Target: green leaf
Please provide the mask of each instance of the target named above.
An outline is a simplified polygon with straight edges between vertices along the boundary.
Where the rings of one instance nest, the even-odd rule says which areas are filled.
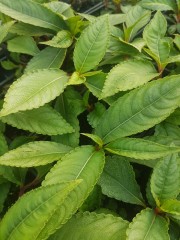
[[[140,189],[135,179],[135,174],[134,174],[132,166],[130,165],[128,161],[121,157],[116,156],[112,157],[107,157],[106,162],[104,170],[99,181],[99,183],[102,189],[103,194],[104,194],[112,198],[126,202],[139,205],[144,206],[144,204]]]
[[[89,239],[98,240],[102,238],[105,240],[120,240],[118,239],[125,240],[126,238],[126,230],[128,226],[128,222],[119,217],[115,217],[109,214],[97,214],[93,212],[89,213],[90,212],[86,212],[82,213],[79,213],[74,216],[59,230],[53,235],[48,239],[51,240],[65,239],[72,240],[85,240]]]
[[[45,6],[55,13],[61,15],[59,16],[63,16],[65,19],[68,18],[73,17],[74,15],[73,9],[72,9],[70,4],[64,3],[66,2],[52,1],[54,2],[49,2],[43,5]]]
[[[57,99],[55,106],[55,108],[72,127],[73,127],[74,131],[73,133],[66,133],[68,134],[54,136],[52,139],[57,142],[59,142],[69,146],[76,147],[79,145],[80,131],[79,121],[77,117],[80,113],[82,113],[85,109],[81,95],[76,91],[72,88],[68,87],[65,91],[65,92],[60,95]]]
[[[143,37],[147,44],[147,45],[152,52],[153,53],[156,55],[157,59],[158,62],[160,63],[166,60],[169,56],[170,50],[170,46],[168,38],[164,38],[165,35],[167,30],[167,23],[166,19],[162,14],[161,12],[157,12],[154,17],[151,21],[146,27],[143,32]]]
[[[175,154],[169,156],[158,162],[154,169],[151,179],[151,189],[153,196],[156,201],[157,205],[159,206],[162,201],[173,198],[176,198],[180,191],[180,174],[177,161],[176,156]]]
[[[53,34],[54,31],[49,29],[41,28],[43,27],[37,27],[39,26],[34,27],[34,25],[29,24],[21,22],[18,22],[16,23],[11,27],[9,31],[11,32],[9,33],[12,33],[23,36],[40,36],[49,34]]]
[[[179,50],[180,50],[180,35],[178,34],[176,34],[174,40],[174,42]]]
[[[160,136],[169,136],[173,138],[175,140],[180,140],[180,128],[177,126],[170,123],[165,122],[161,122],[163,123],[158,124],[155,129],[155,135]]]
[[[36,3],[28,0],[20,0],[13,2],[15,1],[7,0],[0,0],[0,11],[5,14],[17,20],[37,26],[51,29],[55,31],[58,31],[62,29],[66,29],[66,25],[63,19],[59,16],[52,12],[42,5]]]
[[[46,238],[46,231],[48,232],[55,228],[60,228],[77,210],[82,204],[92,190],[94,186],[97,182],[100,175],[103,169],[104,163],[104,151],[96,151],[93,146],[83,146],[75,149],[71,152],[63,157],[51,170],[47,175],[44,181],[43,180],[43,185],[55,184],[56,183],[68,181],[68,182],[75,179],[83,179],[82,183],[71,192],[64,206],[62,206],[63,209],[67,209],[65,215],[61,215],[60,209],[54,212],[51,218],[51,222],[47,222],[46,229],[44,229],[39,236],[38,240]]]
[[[39,70],[25,74],[11,85],[5,97],[3,108],[0,114],[2,116],[4,116],[21,111],[30,110],[34,108],[37,108],[54,99],[63,92],[66,85],[68,81],[68,77],[66,73],[61,70],[47,69]]]
[[[125,23],[126,23],[125,35],[126,41],[129,41],[133,39],[134,37],[142,27],[143,27],[149,22],[151,15],[151,11],[143,9],[141,6],[137,5],[135,6],[130,8],[130,9],[126,14],[126,19]]]
[[[23,145],[15,149],[8,152],[2,156],[0,158],[0,165],[10,166],[21,167],[29,167],[45,165],[61,159],[61,157],[67,153],[71,150],[71,147],[57,143],[53,142],[45,141],[34,141],[36,142],[31,142],[27,144],[23,144]]]
[[[172,76],[161,79],[148,83],[144,86],[138,89],[136,89],[125,95],[121,97],[113,104],[110,107],[103,115],[98,124],[95,130],[95,134],[100,136],[105,144],[107,143],[121,137],[129,136],[150,128],[156,124],[162,121],[170,115],[180,103],[180,98],[179,94],[180,88],[180,80],[178,75],[176,76]]]
[[[34,56],[28,63],[26,69],[25,67],[25,72],[26,72],[39,69],[46,69],[55,68],[59,68],[62,66],[66,53],[66,49],[60,49],[51,47],[47,47]]]
[[[83,32],[78,40],[75,47],[74,54],[74,60],[75,68],[77,72],[84,73],[92,69],[98,65],[98,64],[102,59],[105,54],[107,47],[109,36],[109,25],[107,16],[103,17],[105,16],[99,18],[88,26]]]
[[[34,132],[39,134],[50,135],[50,136],[55,135],[70,133],[72,133],[74,130],[70,124],[64,120],[60,114],[49,106],[43,106],[39,108],[27,111],[20,112],[12,114],[9,115],[1,118],[3,122],[4,122],[17,128],[30,131],[30,132]]]
[[[43,44],[51,46],[57,48],[67,48],[72,45],[73,39],[71,33],[67,31],[63,30],[59,32],[58,32],[56,36],[51,39],[51,40],[43,42],[40,42],[40,44]]]
[[[171,10],[176,11],[177,9],[177,7],[175,1],[173,0],[169,1],[171,0],[142,0],[140,4],[143,7],[153,10],[158,10],[162,11]]]
[[[82,133],[81,134],[89,138],[99,145],[100,148],[102,148],[103,144],[102,140],[96,135],[92,134]]]
[[[26,194],[22,197],[15,203],[13,207],[12,206],[4,217],[0,224],[0,239],[4,239],[9,240],[11,239],[16,240],[22,239],[31,240],[35,240],[39,239],[39,235],[42,230],[46,228],[47,222],[51,220],[52,214],[54,212],[58,209],[60,210],[60,215],[64,215],[64,211],[68,211],[62,207],[67,200],[69,193],[80,183],[80,180],[72,181],[68,183],[64,183],[41,187],[35,190],[33,190]],[[47,239],[51,232],[47,232],[46,239]],[[53,230],[56,230],[54,226],[52,226]],[[55,216],[57,218],[60,216]]]
[[[36,44],[36,43],[32,37],[26,36],[19,36],[17,37],[12,39],[7,42],[7,47],[10,52],[13,52],[22,53],[34,56],[39,53],[39,50]]]
[[[9,193],[10,185],[9,183],[5,181],[6,182],[1,183],[0,186],[0,192],[1,190],[0,199],[0,213],[1,213],[4,207],[4,204],[8,194]]]
[[[166,120],[166,121],[175,125],[180,125],[180,108],[176,109]]]
[[[163,201],[162,205],[161,203],[160,209],[164,212],[176,215],[179,215],[180,217],[180,201],[179,201],[176,199],[170,199]]]
[[[13,26],[14,22],[15,21],[12,21],[8,22],[2,25],[0,25],[0,43],[2,43],[4,39],[7,35],[11,27]]]
[[[3,134],[1,132],[0,134],[0,156],[7,152],[8,150],[8,146],[5,138]]]
[[[154,159],[160,158],[166,156],[171,153],[180,152],[180,148],[175,147],[171,147],[164,145],[159,144],[151,141],[135,138],[119,138],[112,142],[111,142],[105,146],[105,149],[110,152],[116,154],[132,158],[145,160]]]
[[[137,87],[143,85],[155,77],[159,75],[153,65],[148,61],[143,60],[139,60],[135,59],[137,60],[131,60],[123,62],[119,64],[112,68],[112,69],[107,76],[105,83],[103,88],[101,97],[104,98],[113,95],[118,92],[121,91],[126,91]]]
[[[163,217],[160,216],[155,214],[154,211],[148,208],[144,210],[143,210],[134,218],[132,223],[130,223],[129,227],[127,230],[127,240],[153,240],[157,239],[158,240],[169,240],[168,229],[168,225],[166,221]]]
[[[103,114],[106,110],[105,106],[102,103],[98,102],[97,102],[94,107],[93,111],[90,112],[87,117],[88,123],[94,128],[96,127],[99,122],[100,119]]]
[[[86,76],[86,80],[85,84],[86,86],[92,94],[98,98],[99,98],[102,92],[102,90],[107,74],[103,73],[98,73],[98,74],[93,76],[87,77]]]

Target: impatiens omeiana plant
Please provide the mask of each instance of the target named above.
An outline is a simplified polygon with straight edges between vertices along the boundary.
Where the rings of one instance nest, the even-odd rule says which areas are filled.
[[[180,69],[180,36],[178,32],[180,1],[170,0],[143,0],[134,6],[122,6],[122,13],[105,15],[97,17],[74,12],[69,5],[60,1],[16,0],[0,0],[0,16],[1,70],[2,74],[0,82],[1,91],[0,112],[0,240],[86,240],[90,239],[119,240],[172,240],[179,239],[180,211],[180,159],[178,154],[180,150]],[[177,27],[172,34],[169,30],[175,20]]]

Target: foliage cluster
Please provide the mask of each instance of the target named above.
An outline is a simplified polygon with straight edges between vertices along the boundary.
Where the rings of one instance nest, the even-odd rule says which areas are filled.
[[[0,27],[1,61],[4,77],[0,83],[2,91],[0,105],[0,240],[62,240],[86,240],[91,239],[126,240],[175,240],[180,238],[180,159],[178,154],[180,150],[180,67],[180,37],[179,33],[180,0],[143,0],[134,5],[121,6],[122,13],[105,15],[98,17],[74,12],[70,5],[59,1],[29,0],[0,0],[1,23]]]

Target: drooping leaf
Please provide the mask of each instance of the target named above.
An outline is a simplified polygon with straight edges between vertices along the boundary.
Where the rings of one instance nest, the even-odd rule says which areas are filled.
[[[109,214],[99,214],[93,213],[86,212],[82,213],[79,213],[71,218],[64,226],[48,239],[51,240],[65,239],[72,240],[85,240],[89,239],[98,240],[102,238],[105,240],[120,240],[118,239],[125,240],[126,238],[126,230],[128,226],[128,222],[119,217],[115,217]]]
[[[166,200],[161,204],[160,209],[165,212],[176,215],[179,215],[180,217],[180,201],[179,201],[176,199],[169,199],[167,200]]]
[[[42,185],[48,185],[52,183],[54,184],[59,182],[70,181],[76,179],[83,179],[82,183],[71,192],[64,206],[61,207],[68,209],[67,210],[64,216],[61,215],[60,209],[54,212],[51,218],[51,222],[47,222],[46,229],[43,229],[39,236],[38,240],[42,239],[46,237],[46,231],[50,232],[52,228],[60,228],[76,211],[82,204],[92,190],[94,186],[97,182],[100,175],[102,171],[104,163],[104,153],[102,150],[96,151],[93,146],[83,146],[78,148],[77,148],[62,158],[61,161],[56,164],[47,175]]]
[[[107,157],[105,167],[101,176],[99,183],[102,189],[103,194],[104,194],[112,198],[126,202],[139,205],[144,206],[144,204],[140,189],[135,179],[135,175],[131,166],[128,161],[119,156],[116,156],[112,157]]]
[[[174,154],[167,157],[166,157],[157,164],[154,169],[151,179],[151,189],[153,196],[156,201],[157,205],[160,205],[161,202],[168,199],[172,199],[177,197],[177,196],[180,192],[180,173],[176,157],[176,154]]]
[[[60,68],[64,60],[66,53],[66,49],[60,49],[51,47],[47,47],[33,57],[28,63],[26,69],[25,67],[25,72],[26,72],[39,69],[45,69],[56,68]]]
[[[39,53],[39,50],[36,44],[36,43],[32,37],[26,36],[19,36],[17,37],[12,39],[7,42],[7,46],[9,51],[12,52],[22,53],[34,56]]]
[[[73,127],[56,111],[49,106],[43,106],[39,108],[26,111],[14,113],[1,118],[3,122],[4,122],[17,128],[30,131],[30,132],[34,132],[39,134],[50,135],[50,136],[54,135],[58,135],[62,134],[71,133],[74,131]]]
[[[139,60],[130,60],[121,63],[115,66],[109,73],[107,77],[103,88],[101,97],[104,98],[113,95],[118,92],[121,91],[126,91],[137,87],[143,85],[155,77],[159,75],[154,67],[149,61]]]
[[[158,10],[162,11],[171,10],[176,11],[177,7],[175,1],[173,0],[172,1],[166,0],[142,0],[140,4],[143,7],[153,10]]]
[[[155,214],[154,211],[148,208],[144,210],[143,210],[134,218],[132,223],[130,223],[129,227],[127,230],[127,240],[141,240],[139,239],[146,240],[169,240],[168,229],[168,225],[166,221],[163,217],[160,216]]]
[[[5,116],[20,111],[30,110],[36,108],[37,108],[54,99],[63,92],[68,80],[66,73],[61,70],[47,69],[39,70],[25,74],[11,85],[5,97],[3,108],[0,114],[1,116]]]
[[[2,43],[4,39],[7,35],[11,27],[13,26],[14,22],[15,21],[12,21],[8,22],[2,25],[0,25],[0,43]]]
[[[9,240],[11,239],[16,240],[22,239],[31,240],[35,240],[39,239],[39,235],[42,229],[46,228],[47,221],[51,220],[52,213],[58,209],[60,209],[60,215],[64,217],[64,211],[69,211],[61,207],[67,200],[69,194],[80,182],[80,180],[76,180],[68,183],[64,183],[41,187],[35,190],[33,190],[26,194],[22,197],[12,206],[4,217],[0,224],[0,239],[4,239]],[[47,239],[51,232],[47,232],[47,236],[43,239]],[[55,227],[52,226],[54,231],[55,231]],[[56,216],[57,219],[60,216]]]
[[[94,68],[102,59],[105,54],[107,47],[109,35],[109,25],[107,16],[98,18],[95,22],[91,23],[89,27],[86,28],[78,40],[75,47],[74,54],[74,62],[76,71],[80,73],[84,73]]]
[[[8,152],[0,157],[0,165],[10,166],[21,167],[29,167],[45,165],[51,163],[60,159],[60,158],[71,150],[71,147],[57,143],[53,142],[45,141],[34,141],[36,142],[31,142],[27,144],[23,144],[23,145],[15,149]]]
[[[146,42],[147,45],[152,53],[155,54],[156,57],[158,62],[160,63],[164,61],[169,57],[170,49],[169,39],[164,37],[167,30],[167,22],[165,18],[162,14],[161,12],[157,12],[154,17],[151,21],[146,27],[143,32],[143,37]]]
[[[110,152],[116,154],[132,158],[146,160],[151,159],[155,159],[160,158],[166,156],[171,153],[180,152],[180,148],[175,147],[171,147],[164,145],[159,144],[151,141],[135,138],[120,138],[116,140],[112,142],[111,142],[105,146],[105,149]]]
[[[58,32],[56,36],[54,36],[51,40],[43,42],[39,42],[42,44],[48,45],[53,47],[60,48],[67,48],[71,45],[73,41],[71,33],[67,31],[63,30],[59,32]]]
[[[180,81],[179,76],[172,76],[157,80],[142,87],[134,90],[120,98],[113,104],[110,107],[103,115],[98,124],[95,130],[95,134],[99,135],[102,139],[104,143],[107,143],[121,137],[129,136],[150,128],[156,124],[162,121],[167,117],[177,108],[180,102],[180,98],[179,94],[180,88]]]
[[[63,19],[52,12],[42,5],[36,3],[32,1],[26,0],[10,1],[12,0],[0,0],[0,11],[5,14],[17,20],[37,26],[51,29],[55,31],[58,31],[66,28],[66,25]]]

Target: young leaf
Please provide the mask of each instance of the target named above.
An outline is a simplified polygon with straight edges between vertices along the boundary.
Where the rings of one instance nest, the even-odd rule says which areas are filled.
[[[40,44],[43,44],[51,46],[57,48],[67,48],[71,45],[73,41],[71,33],[67,31],[63,30],[59,32],[58,32],[56,36],[51,39],[51,40],[43,42],[40,42]]]
[[[51,29],[55,31],[58,31],[62,29],[66,29],[67,28],[65,23],[63,19],[59,16],[52,12],[42,5],[36,3],[32,1],[26,0],[10,1],[12,0],[0,0],[0,11],[5,14],[17,20],[37,26]]]
[[[111,142],[105,146],[105,149],[110,152],[116,154],[132,158],[146,160],[151,159],[155,159],[160,158],[166,156],[171,153],[180,152],[180,148],[175,147],[171,147],[164,145],[159,144],[151,141],[135,138],[121,138],[119,139],[114,140],[116,141]]]
[[[91,23],[84,31],[78,40],[75,47],[74,54],[74,62],[76,71],[80,73],[84,73],[94,68],[102,59],[105,54],[107,47],[109,36],[109,24],[107,16],[103,16],[103,17],[98,18],[95,22]]]
[[[160,216],[155,214],[154,211],[148,208],[144,210],[143,210],[134,218],[132,223],[130,223],[129,227],[127,230],[127,240],[141,240],[139,239],[146,240],[156,240],[154,239],[161,240],[169,240],[168,229],[168,225],[166,221],[163,217]]]
[[[62,93],[68,81],[68,77],[65,72],[61,70],[47,69],[39,70],[25,74],[11,85],[5,97],[5,102],[2,110],[0,113],[1,116],[4,116],[21,111],[30,110],[34,108],[37,108],[54,99]]]
[[[177,162],[176,155],[174,154],[167,157],[166,157],[157,164],[154,169],[151,179],[151,189],[153,196],[156,201],[157,205],[159,206],[162,201],[173,198],[176,198],[180,191],[180,174]]]
[[[102,92],[101,98],[104,98],[113,95],[118,92],[121,91],[126,91],[137,87],[142,85],[146,83],[155,77],[159,75],[153,65],[149,61],[141,60],[130,60],[121,63],[115,66],[109,73],[106,79]]]
[[[143,32],[143,37],[147,44],[147,45],[152,52],[152,53],[156,55],[158,63],[160,63],[164,61],[169,57],[170,49],[169,40],[166,38],[163,37],[165,36],[167,29],[167,22],[165,18],[162,14],[161,12],[157,12],[154,17],[151,21],[146,27]]]
[[[179,104],[180,100],[179,92],[180,90],[180,81],[179,76],[170,76],[159,80],[149,83],[142,87],[134,90],[120,98],[113,104],[110,107],[103,115],[98,124],[95,130],[95,134],[100,136],[105,144],[107,143],[121,137],[129,136],[150,128],[156,124],[162,121],[167,117],[174,111]]]
[[[95,144],[96,142],[101,149],[103,145],[103,144],[102,140],[96,135],[92,134],[82,133],[81,134],[89,138],[95,142]]]
[[[161,203],[160,209],[164,212],[176,215],[179,215],[180,217],[180,201],[179,201],[176,199],[170,199],[163,201],[162,205]]]
[[[140,3],[141,6],[145,8],[147,8],[153,10],[158,10],[162,11],[171,10],[176,11],[177,7],[175,1],[173,0],[172,1],[166,0],[142,0]]]
[[[26,36],[19,36],[17,37],[12,39],[7,42],[7,47],[10,52],[22,53],[34,56],[39,53],[39,50],[36,44],[36,43],[32,37]]]
[[[11,27],[13,26],[14,22],[15,21],[12,21],[8,22],[2,25],[0,25],[0,43],[2,43],[4,39],[7,35]]]
[[[45,165],[51,163],[60,159],[60,158],[71,150],[71,147],[57,143],[53,142],[43,141],[34,141],[36,142],[31,142],[27,144],[25,144],[15,149],[8,152],[0,157],[0,165],[10,166],[21,167],[29,167]]]
[[[61,209],[60,215],[64,215],[65,208],[62,209],[59,207],[65,203],[69,194],[80,182],[80,180],[75,180],[77,181],[72,181],[68,183],[64,183],[41,187],[35,190],[33,190],[26,194],[22,197],[12,206],[4,217],[0,224],[0,239],[4,239],[8,240],[12,239],[15,240],[23,239],[30,240],[35,240],[39,239],[39,234],[42,230],[42,229],[46,228],[46,223],[52,218],[52,213],[58,209]],[[43,239],[47,239],[50,234],[49,232],[46,232],[47,236]],[[55,232],[55,227],[52,226],[54,230]],[[60,216],[55,216],[58,218]]]
[[[83,179],[82,183],[75,189],[70,193],[68,198],[62,208],[67,210],[63,216],[61,216],[61,209],[57,209],[53,214],[51,218],[51,222],[47,222],[46,228],[41,233],[38,240],[46,238],[46,231],[53,231],[50,229],[59,228],[63,225],[77,210],[82,204],[92,190],[98,179],[102,171],[104,164],[104,151],[96,151],[93,146],[84,146],[75,149],[71,152],[63,157],[60,162],[57,163],[47,175],[42,185],[48,185],[52,183],[56,183],[60,182],[69,181],[76,179]]]
[[[34,56],[28,63],[26,69],[25,67],[25,72],[26,72],[34,70],[41,69],[60,68],[64,60],[66,53],[66,49],[60,49],[51,47],[47,47]]]
[[[99,181],[99,183],[102,189],[103,194],[104,194],[112,198],[126,202],[139,205],[144,206],[144,204],[140,189],[135,179],[135,175],[134,174],[133,169],[127,160],[126,160],[121,157],[116,156],[112,157],[107,157],[106,162],[104,170]]]
[[[82,240],[89,239],[98,240],[102,238],[102,239],[107,240],[120,240],[118,239],[125,240],[126,238],[126,230],[128,226],[128,222],[119,217],[115,217],[109,214],[97,214],[93,212],[89,213],[90,212],[86,212],[82,213],[79,213],[72,217],[61,229],[57,231],[54,235],[50,236],[49,240],[65,239],[72,240]]]
[[[30,131],[30,132],[34,132],[40,134],[48,135],[52,136],[53,135],[57,135],[69,133],[72,133],[74,130],[70,124],[64,119],[62,117],[59,113],[49,106],[46,106],[46,105],[39,108],[21,112],[15,113],[1,118],[3,122],[4,122],[17,128]]]

